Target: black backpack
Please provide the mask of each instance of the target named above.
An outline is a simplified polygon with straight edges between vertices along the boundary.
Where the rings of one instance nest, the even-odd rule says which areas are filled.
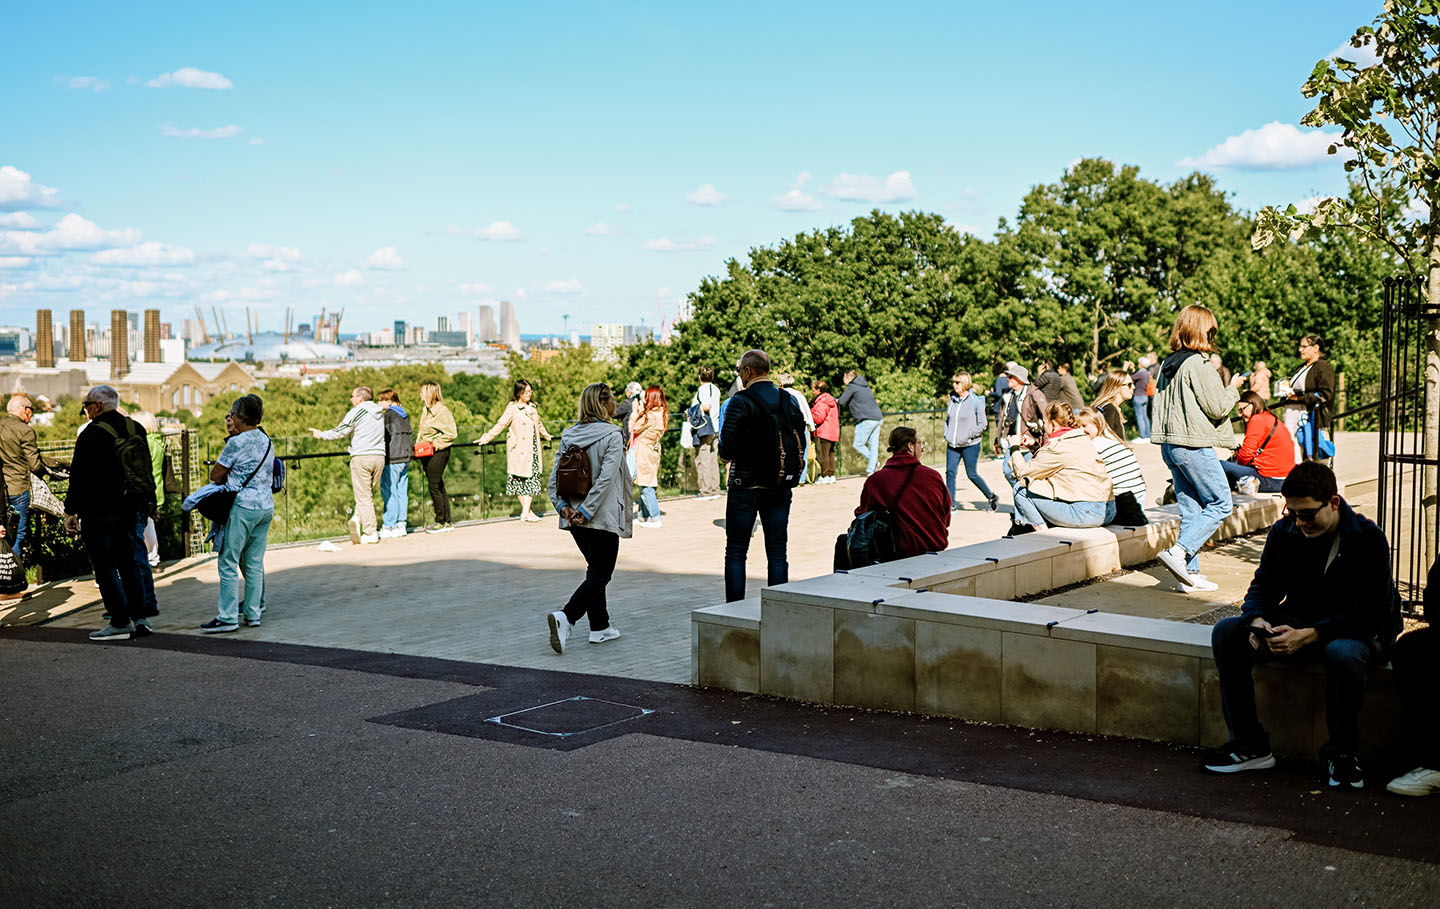
[[[838,536],[834,559],[834,570],[839,571],[892,561],[896,558],[896,547],[894,537],[894,518],[890,511],[882,507],[864,513],[853,520],[847,532]]]
[[[106,421],[98,420],[92,422],[113,437],[115,453],[120,463],[123,487],[126,499],[142,514],[149,515],[155,511],[157,499],[154,486],[153,467],[148,446],[144,438],[136,433],[134,420],[124,417],[125,432],[123,436]]]
[[[590,458],[586,449],[576,445],[570,444],[563,450],[556,461],[555,470],[557,493],[567,501],[581,501],[588,495],[593,483]]]
[[[806,467],[803,456],[804,448],[804,420],[792,395],[782,389],[776,389],[780,397],[775,405],[769,405],[751,387],[736,393],[746,398],[757,418],[757,427],[768,432],[768,443],[759,442],[754,446],[747,468],[749,482],[756,486],[768,488],[793,488],[799,485]]]

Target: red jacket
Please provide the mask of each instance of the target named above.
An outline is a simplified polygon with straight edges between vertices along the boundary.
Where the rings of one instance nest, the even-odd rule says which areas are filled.
[[[817,396],[811,407],[811,415],[816,427],[815,436],[822,440],[838,442],[840,436],[839,425],[838,406],[834,397],[828,392],[823,392]]]
[[[1289,430],[1272,412],[1264,411],[1253,416],[1247,421],[1245,436],[1233,459],[1238,464],[1253,466],[1261,476],[1269,478],[1285,478],[1294,466],[1294,442]],[[1263,442],[1264,446],[1257,463],[1256,454]],[[1274,425],[1274,433],[1268,441],[1264,441]]]
[[[857,516],[878,507],[887,507],[895,517],[895,539],[898,557],[904,558],[947,548],[951,501],[944,480],[936,470],[919,464],[915,457],[907,453],[895,453],[887,460],[884,465],[866,480],[856,512]]]

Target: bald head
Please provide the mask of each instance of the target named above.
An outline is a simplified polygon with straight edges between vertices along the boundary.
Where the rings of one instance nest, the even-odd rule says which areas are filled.
[[[26,395],[12,395],[7,404],[7,412],[11,415],[16,416],[28,421],[30,413],[33,411],[33,406],[31,401]]]
[[[768,376],[771,366],[769,357],[764,351],[757,349],[752,349],[743,354],[738,365],[741,370],[747,370],[750,374],[750,378],[746,381],[752,381],[756,378],[760,378]]]

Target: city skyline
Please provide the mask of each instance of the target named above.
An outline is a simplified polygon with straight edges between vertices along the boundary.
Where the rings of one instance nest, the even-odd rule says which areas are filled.
[[[1332,54],[1379,9],[1376,3],[1211,4],[1202,10],[1049,4],[1016,11],[907,3],[879,12],[862,5],[728,5],[726,17],[656,4],[562,4],[563,10],[439,8],[392,16],[363,3],[342,21],[325,12],[259,3],[242,9],[153,8],[144,15],[107,5],[23,6],[8,14],[16,34],[65,34],[66,42],[20,42],[0,62],[6,92],[0,150],[0,322],[30,325],[35,309],[155,309],[177,325],[194,308],[254,307],[264,327],[279,329],[286,311],[345,310],[347,333],[382,329],[399,313],[420,324],[510,299],[530,333],[675,319],[686,294],[749,250],[878,209],[939,211],[957,228],[988,237],[1033,185],[1055,181],[1077,158],[1093,155],[1140,166],[1143,177],[1170,182],[1197,168],[1213,174],[1245,211],[1342,192],[1345,178],[1322,133],[1295,126],[1309,106],[1297,88],[1317,59]],[[992,37],[1024,34],[1024,46]]]

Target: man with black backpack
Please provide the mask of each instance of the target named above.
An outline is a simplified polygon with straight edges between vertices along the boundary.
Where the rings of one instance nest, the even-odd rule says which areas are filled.
[[[120,397],[114,388],[102,384],[89,390],[82,401],[82,414],[91,420],[77,439],[72,460],[71,477],[65,503],[65,527],[69,533],[80,533],[93,567],[97,586],[110,616],[109,625],[90,634],[90,639],[104,641],[128,640],[132,635],[150,633],[149,618],[157,613],[146,606],[135,553],[138,544],[137,517],[156,513],[156,495],[151,462],[144,428],[117,412]]]
[[[744,599],[747,554],[757,513],[764,531],[768,587],[788,582],[787,539],[792,492],[806,468],[803,460],[805,421],[792,396],[776,387],[769,377],[770,361],[766,353],[758,349],[745,352],[737,368],[742,388],[727,404],[718,447],[720,457],[729,463],[724,572],[727,603]]]

